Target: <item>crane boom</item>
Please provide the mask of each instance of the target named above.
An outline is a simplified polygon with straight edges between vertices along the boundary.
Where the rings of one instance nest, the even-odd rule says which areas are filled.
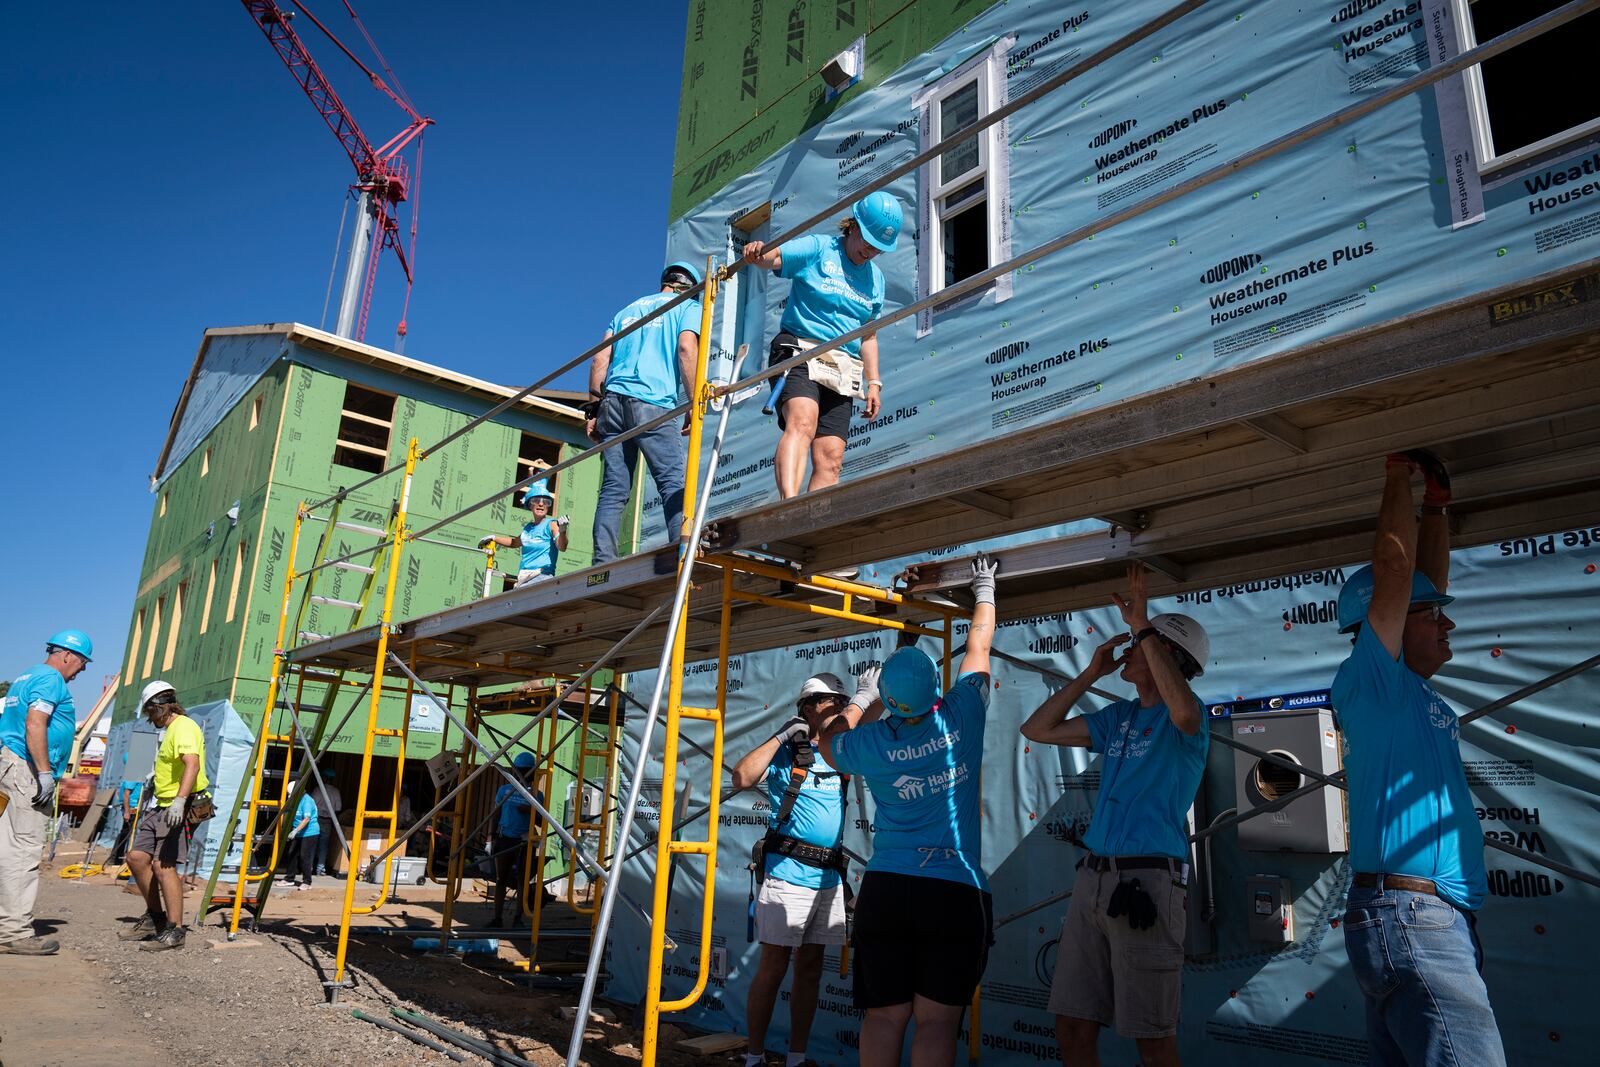
[[[409,198],[408,175],[402,151],[416,141],[434,120],[419,114],[352,53],[303,5],[296,4],[362,71],[374,85],[405,111],[411,122],[382,146],[375,149],[290,24],[291,17],[273,0],[242,0],[243,5],[347,154],[357,172],[354,187],[361,192],[377,234],[367,255],[359,315],[353,326],[352,338],[360,341],[364,335],[379,253],[383,247],[393,247],[407,281],[407,303],[413,276],[415,225],[411,226],[412,256],[408,256],[402,244],[394,207]],[[402,317],[398,333],[403,340],[407,327]],[[358,233],[366,220],[358,220]]]

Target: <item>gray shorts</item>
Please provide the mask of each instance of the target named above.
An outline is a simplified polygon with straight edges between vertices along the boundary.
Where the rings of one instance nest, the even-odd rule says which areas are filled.
[[[139,824],[129,847],[130,852],[143,852],[153,856],[160,865],[170,867],[179,867],[187,861],[189,849],[189,836],[183,824],[169,831],[164,825],[157,826],[159,810],[144,810],[139,817]]]
[[[1069,911],[1063,922],[1048,1009],[1056,1015],[1097,1022],[1128,1038],[1154,1038],[1175,1035],[1178,1025],[1188,895],[1171,874],[1158,870],[1095,872],[1082,865],[1077,869]],[[1120,881],[1136,879],[1155,903],[1157,922],[1150,928],[1134,931],[1125,915],[1113,919],[1106,915],[1107,902]]]
[[[756,930],[759,943],[796,948],[806,944],[843,945],[847,936],[843,885],[820,889],[799,886],[768,876],[763,881],[756,903]]]

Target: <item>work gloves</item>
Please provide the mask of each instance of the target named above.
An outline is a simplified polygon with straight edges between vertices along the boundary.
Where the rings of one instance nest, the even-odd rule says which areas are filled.
[[[38,807],[47,806],[51,801],[55,788],[55,779],[50,772],[37,772],[36,777],[36,792],[33,798],[33,806]]]
[[[1150,894],[1142,888],[1139,880],[1136,878],[1127,882],[1120,882],[1109,898],[1106,913],[1109,918],[1116,918],[1126,914],[1130,927],[1135,930],[1149,929],[1157,920],[1156,906]]]
[[[872,665],[863,670],[858,677],[856,694],[851,698],[851,703],[864,711],[874,702],[879,699],[879,686],[878,682],[882,667],[876,665]]]
[[[564,515],[555,518],[553,521],[556,525],[564,527],[570,524],[571,521],[570,516]]]
[[[155,817],[157,821],[156,825],[169,832],[178,828],[183,825],[187,803],[187,797],[177,797],[167,807],[159,809]]]
[[[785,744],[808,737],[809,728],[803,719],[797,716],[790,719],[773,735],[780,743]]]
[[[492,536],[487,536],[478,540],[478,549],[486,549],[495,542],[495,538]]]
[[[977,605],[987,604],[993,606],[995,602],[995,577],[998,567],[997,562],[985,554],[980,554],[972,560],[972,571],[971,588]]]

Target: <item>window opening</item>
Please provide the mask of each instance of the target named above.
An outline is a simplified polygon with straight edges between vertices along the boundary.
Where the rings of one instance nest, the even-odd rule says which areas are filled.
[[[258,427],[263,409],[264,401],[264,394],[258,394],[253,399],[250,413],[248,429],[252,431]]]
[[[1600,98],[1587,83],[1595,41],[1600,39],[1600,12],[1590,12],[1557,31],[1546,34],[1470,68],[1467,80],[1471,120],[1482,169],[1496,169],[1585,137],[1600,135]],[[1563,0],[1456,0],[1456,10],[1466,38],[1462,48],[1475,47],[1561,6]]]
[[[141,673],[142,677],[147,678],[152,674],[161,626],[162,615],[165,604],[165,598],[158,598],[152,610],[152,618],[149,638]]]
[[[163,517],[166,515],[168,506],[168,493],[163,492],[160,498],[158,516]]]
[[[169,625],[165,650],[162,657],[162,671],[169,671],[173,668],[182,623],[184,603],[187,590],[187,583],[179,582],[173,599],[171,619]]]
[[[137,612],[131,640],[124,669],[123,680],[124,685],[131,684],[134,677],[137,661],[138,652],[142,638],[145,616],[145,609],[141,608]]]
[[[230,624],[234,620],[236,611],[237,601],[243,573],[247,547],[245,543],[241,540],[235,555],[231,579],[228,602],[224,621]]]
[[[218,570],[218,560],[214,558],[209,562],[208,575],[205,590],[199,634],[204,635],[208,631]]]
[[[347,382],[333,460],[335,464],[372,473],[381,472],[388,458],[395,397]]]
[[[206,477],[209,473],[211,463],[212,447],[207,447],[202,456],[201,477]]]
[[[560,444],[546,440],[530,433],[523,432],[520,437],[519,452],[514,473],[515,480],[520,481],[547,466],[553,466],[560,461]],[[559,475],[549,477],[549,489],[555,492]]]

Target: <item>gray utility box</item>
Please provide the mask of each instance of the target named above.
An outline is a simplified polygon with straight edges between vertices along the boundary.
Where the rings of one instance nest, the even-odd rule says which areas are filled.
[[[1328,707],[1301,707],[1280,711],[1270,706],[1277,701],[1266,701],[1262,710],[1245,713],[1236,712],[1224,722],[1235,741],[1330,777],[1341,768],[1340,740]],[[1328,785],[1303,795],[1281,808],[1243,821],[1238,827],[1239,847],[1254,851],[1283,851],[1318,854],[1341,853],[1348,850],[1345,791]],[[1234,758],[1237,807],[1240,815],[1269,803],[1315,781],[1294,769],[1235,749]]]

